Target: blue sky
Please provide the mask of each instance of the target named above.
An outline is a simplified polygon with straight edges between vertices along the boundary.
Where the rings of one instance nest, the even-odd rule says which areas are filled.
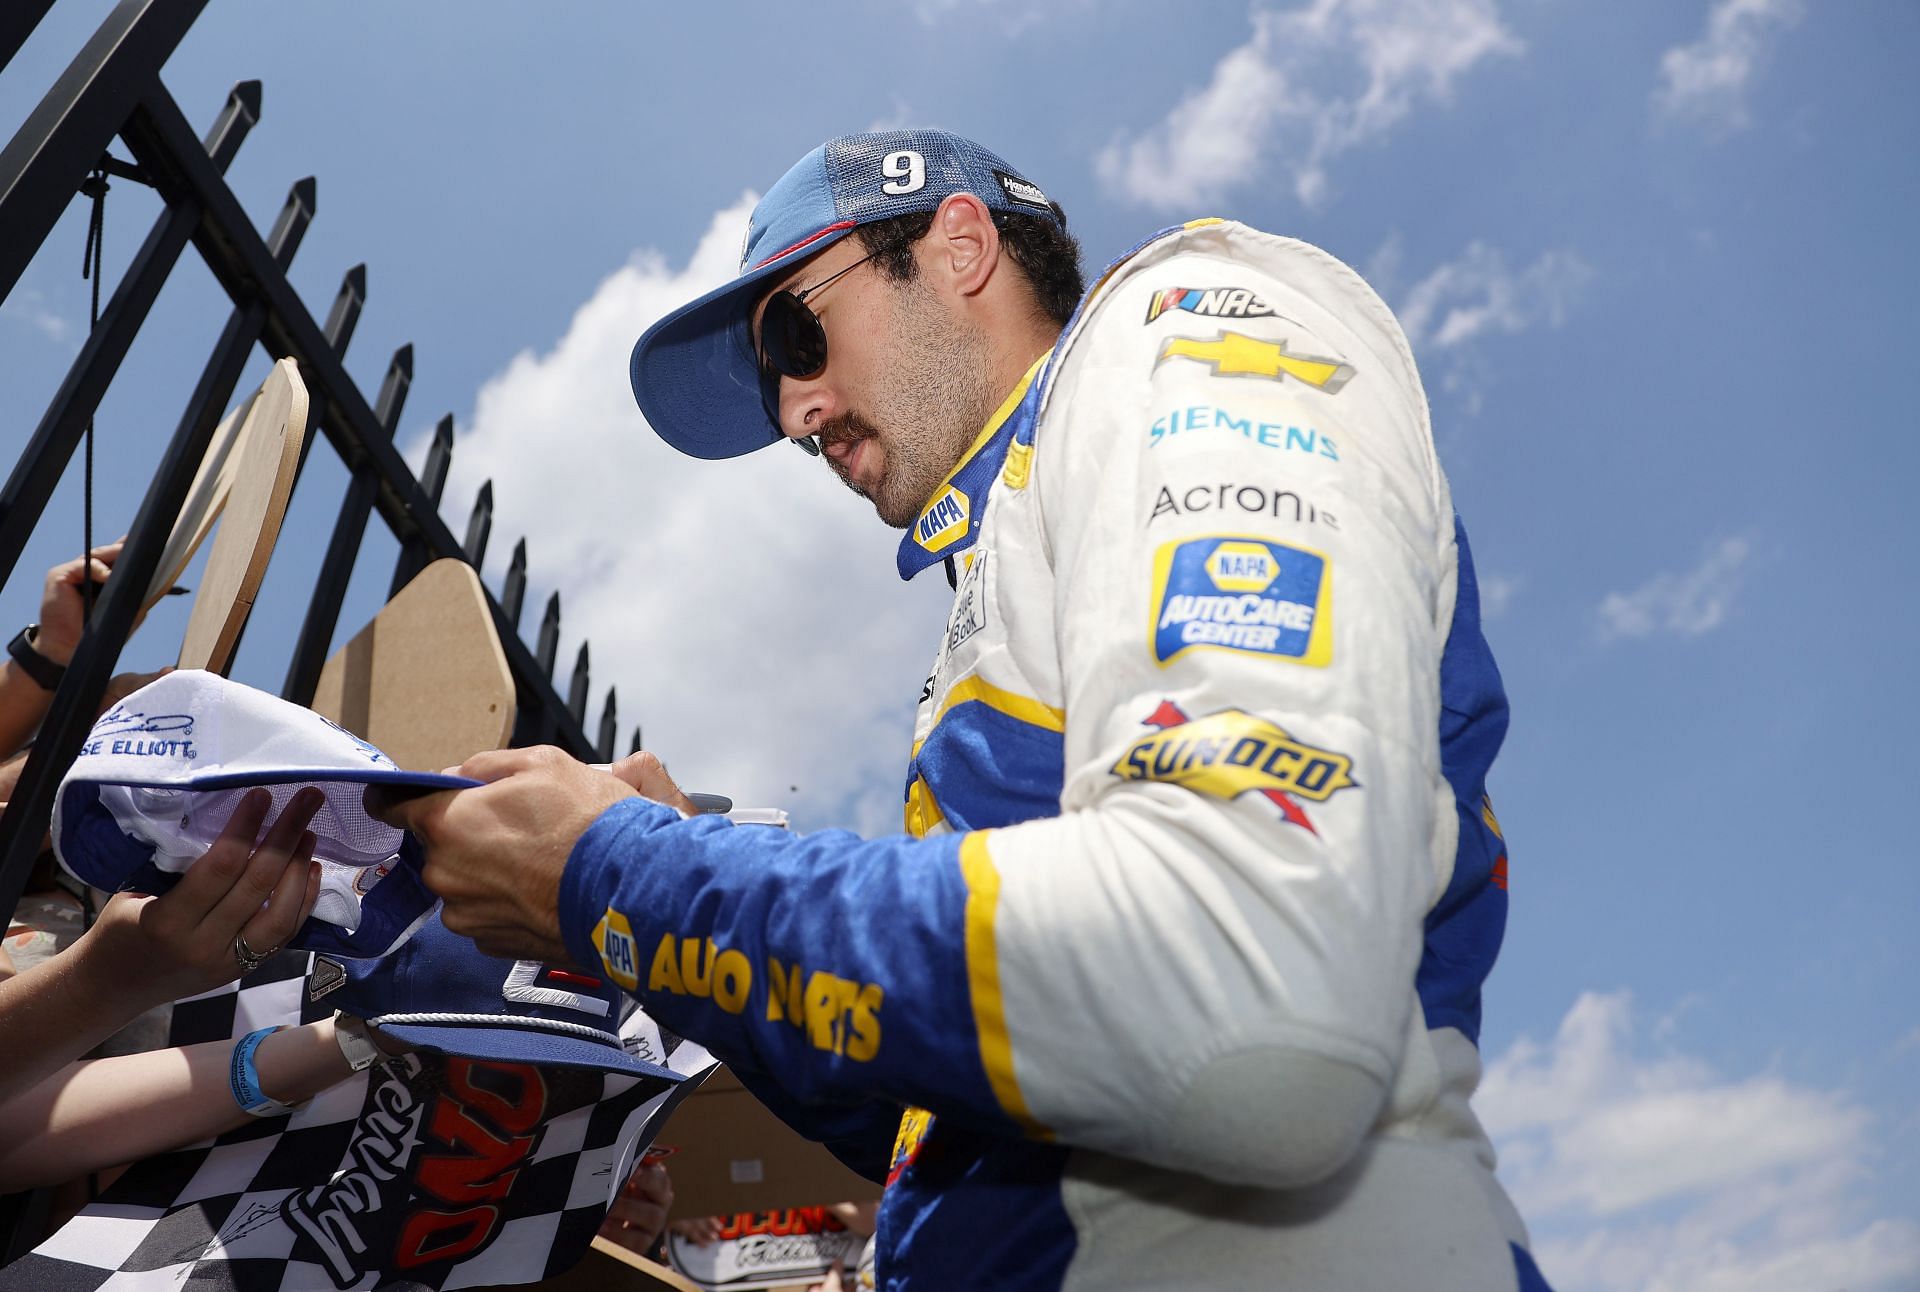
[[[296,177],[319,175],[319,212],[293,276],[319,316],[348,265],[367,260],[371,291],[348,364],[371,393],[395,345],[415,342],[417,375],[400,439],[414,457],[442,412],[460,427],[446,514],[457,534],[479,480],[492,476],[500,505],[486,575],[495,585],[514,536],[528,534],[536,595],[559,586],[567,608],[562,660],[589,634],[597,679],[688,784],[791,805],[802,824],[896,828],[899,764],[947,590],[893,579],[891,534],[798,453],[696,465],[653,443],[625,391],[624,354],[640,326],[730,272],[748,199],[824,136],[875,125],[940,124],[987,141],[1062,200],[1095,268],[1165,222],[1216,213],[1317,242],[1361,268],[1402,315],[1426,374],[1440,448],[1490,592],[1490,632],[1515,708],[1493,789],[1513,850],[1513,923],[1489,990],[1484,1111],[1550,1274],[1562,1289],[1920,1288],[1919,853],[1905,825],[1917,693],[1909,660],[1919,530],[1907,510],[1920,462],[1903,383],[1916,289],[1920,9],[1750,0],[1599,6],[1560,0],[1320,0],[1241,5],[945,0],[796,7],[432,4],[353,8],[214,0],[164,76],[190,120],[208,122],[232,81],[262,78],[266,110],[229,177],[263,227]],[[190,254],[100,412],[102,531],[130,516],[227,307]],[[84,213],[76,205],[0,312],[0,385],[7,449],[22,442],[85,332]],[[324,449],[312,458],[236,675],[276,689],[341,485]],[[0,76],[0,123],[19,122],[85,38],[98,7],[66,4]],[[39,571],[80,544],[74,480],[0,597],[0,624],[31,618]],[[110,283],[155,214],[148,195],[116,183],[107,210]],[[384,537],[368,543],[341,632],[377,610],[393,553]],[[168,606],[128,649],[129,667],[169,661],[184,611]]]

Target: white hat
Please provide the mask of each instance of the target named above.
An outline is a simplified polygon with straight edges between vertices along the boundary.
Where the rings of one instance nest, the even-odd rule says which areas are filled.
[[[287,945],[354,958],[382,956],[405,941],[438,904],[419,876],[424,856],[416,839],[369,816],[362,803],[366,784],[391,784],[430,790],[466,788],[481,783],[468,778],[400,769],[379,749],[308,709],[205,671],[182,669],[129,695],[99,718],[61,785],[54,807],[52,833],[57,859],[77,879],[99,888],[164,893],[218,838],[241,799],[254,788],[266,788],[274,795],[270,820],[305,786],[319,788],[327,799],[310,824],[322,873],[322,893],[312,916]]]

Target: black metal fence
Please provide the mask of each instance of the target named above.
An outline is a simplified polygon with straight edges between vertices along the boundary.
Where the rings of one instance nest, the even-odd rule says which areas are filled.
[[[256,345],[273,358],[295,358],[310,395],[314,427],[339,456],[350,476],[282,687],[284,697],[305,704],[312,698],[367,525],[376,512],[400,544],[394,591],[435,558],[460,557],[479,567],[491,532],[492,482],[481,487],[461,541],[444,524],[438,512],[453,448],[453,418],[439,421],[421,478],[415,478],[393,443],[412,377],[412,345],[397,349],[371,407],[342,365],[366,296],[365,265],[348,270],[323,326],[290,286],[286,273],[315,211],[315,180],[295,182],[274,225],[263,238],[246,216],[223,176],[261,111],[259,82],[236,84],[205,138],[196,135],[158,75],[207,0],[121,0],[0,154],[0,300],[8,296],[61,215],[96,169],[152,187],[164,205],[0,490],[0,584],[11,576],[88,424],[171,271],[191,243],[231,300],[233,306],[138,509],[120,557],[55,697],[0,824],[0,923],[10,916],[32,868],[62,773],[78,752],[213,432]],[[559,593],[550,596],[531,650],[518,634],[526,585],[526,542],[521,539],[498,595],[487,598],[515,682],[519,714],[513,744],[553,742],[579,757],[612,758],[617,722],[615,695],[609,690],[594,738],[586,730],[590,651],[582,644],[563,700],[552,681],[560,624]],[[51,0],[7,0],[0,4],[0,68],[4,68],[51,6]],[[132,160],[110,154],[117,137]]]

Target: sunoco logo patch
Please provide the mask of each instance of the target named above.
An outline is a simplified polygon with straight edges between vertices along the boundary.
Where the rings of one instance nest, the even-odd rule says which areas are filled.
[[[1189,649],[1212,648],[1281,658],[1312,667],[1326,667],[1332,660],[1332,585],[1330,561],[1325,555],[1256,536],[1212,535],[1162,544],[1155,557],[1150,638],[1154,658],[1163,668]]]
[[[970,513],[970,499],[956,486],[949,485],[932,500],[916,520],[914,526],[915,541],[928,552],[939,552],[967,534]]]
[[[1258,793],[1276,805],[1288,821],[1314,832],[1314,827],[1295,799],[1323,802],[1342,789],[1356,786],[1350,756],[1300,741],[1278,725],[1238,709],[1228,709],[1193,720],[1170,701],[1165,701],[1144,721],[1156,730],[1134,742],[1110,770],[1122,780],[1163,782],[1227,801],[1247,793]]]

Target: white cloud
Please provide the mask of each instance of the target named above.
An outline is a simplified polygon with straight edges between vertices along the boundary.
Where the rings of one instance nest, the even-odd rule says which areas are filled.
[[[37,332],[56,345],[67,346],[75,331],[74,323],[53,309],[44,294],[36,288],[24,287],[17,290],[0,305],[0,317],[8,318]]]
[[[1602,639],[1643,638],[1660,632],[1691,638],[1713,630],[1723,622],[1742,581],[1752,547],[1746,538],[1732,536],[1710,547],[1698,564],[1685,571],[1659,573],[1632,591],[1607,593],[1598,610]]]
[[[1502,250],[1476,240],[1457,258],[1438,266],[1406,293],[1396,313],[1411,343],[1421,352],[1447,350],[1493,333],[1516,334],[1543,323],[1557,327],[1563,323],[1571,305],[1593,277],[1593,271],[1577,253],[1563,249],[1546,251],[1519,272],[1509,268]],[[1375,259],[1390,263],[1397,254],[1390,243]]]
[[[1430,393],[1437,388],[1462,397],[1467,412],[1479,412],[1483,389],[1498,371],[1474,346],[1489,336],[1518,334],[1540,326],[1560,327],[1595,275],[1583,258],[1570,249],[1548,249],[1518,271],[1510,267],[1502,249],[1475,240],[1457,256],[1435,267],[1409,289],[1399,287],[1406,256],[1404,241],[1396,232],[1366,260],[1366,277],[1383,296],[1394,302],[1397,315],[1421,363]]]
[[[1661,82],[1654,94],[1655,107],[1668,117],[1690,120],[1717,130],[1737,129],[1748,124],[1747,91],[1765,59],[1775,35],[1797,24],[1803,14],[1802,0],[1717,0],[1710,11],[1704,33],[1693,43],[1668,49],[1661,58]]]
[[[1559,1292],[1809,1292],[1813,1289],[1883,1292],[1912,1288],[1920,1278],[1920,1226],[1904,1218],[1875,1217],[1864,1199],[1875,1152],[1872,1115],[1843,1093],[1814,1089],[1771,1075],[1727,1077],[1695,1058],[1673,1054],[1649,1058],[1636,1054],[1636,1020],[1627,994],[1585,994],[1575,1003],[1548,1045],[1522,1039],[1491,1063],[1476,1102],[1501,1154],[1501,1174],[1532,1229],[1535,1255]]]
[[[864,128],[864,132],[873,133],[906,129],[917,124],[917,117],[905,100],[896,95],[892,99],[888,110],[868,123]]]
[[[1510,606],[1520,584],[1520,579],[1491,575],[1480,577],[1478,584],[1482,619],[1492,620],[1501,617]]]
[[[1145,205],[1189,214],[1275,166],[1291,169],[1296,194],[1303,203],[1317,203],[1328,193],[1328,166],[1337,156],[1386,134],[1422,100],[1446,102],[1457,79],[1490,56],[1519,53],[1521,43],[1503,26],[1493,0],[1313,0],[1294,10],[1255,9],[1253,37],[1218,61],[1207,84],[1187,94],[1161,122],[1136,138],[1118,137],[1098,158],[1099,173],[1111,189]]]
[[[561,588],[564,640],[558,669],[561,690],[581,636],[591,639],[594,689],[589,718],[596,722],[606,685],[618,684],[622,716],[621,753],[635,719],[685,787],[728,793],[742,803],[792,806],[805,824],[848,824],[870,832],[900,829],[901,780],[915,700],[950,593],[936,570],[904,590],[892,566],[897,537],[815,460],[780,445],[731,461],[700,463],[657,441],[634,404],[626,376],[629,348],[647,323],[733,275],[750,196],[717,214],[684,267],[644,250],[602,282],[551,349],[521,353],[482,388],[457,444],[446,496],[458,519],[483,478],[494,479],[496,508],[487,579],[495,586],[516,536],[527,536],[532,583]],[[545,587],[529,595],[522,627],[532,635]]]

